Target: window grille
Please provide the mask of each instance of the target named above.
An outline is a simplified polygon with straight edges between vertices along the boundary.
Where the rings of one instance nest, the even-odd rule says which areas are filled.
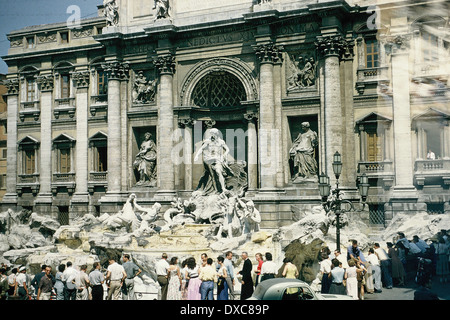
[[[224,107],[233,107],[240,106],[242,101],[246,101],[246,92],[241,82],[234,76],[226,72],[213,72],[204,77],[199,81],[194,90],[192,96],[192,104],[199,107],[217,108]]]

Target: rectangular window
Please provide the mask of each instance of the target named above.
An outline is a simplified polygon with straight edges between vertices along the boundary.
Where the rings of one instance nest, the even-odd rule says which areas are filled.
[[[6,159],[7,157],[7,149],[5,148],[3,149],[2,150],[2,159]]]
[[[0,175],[0,189],[6,189],[6,175],[4,174],[2,175]]]
[[[27,40],[27,48],[34,48],[35,46],[35,41],[34,37],[28,37]]]
[[[379,67],[379,48],[378,41],[375,39],[371,39],[367,40],[367,38],[365,42],[366,50],[366,68],[374,68]]]
[[[427,33],[423,33],[423,45],[424,43],[423,49],[423,53],[424,61],[437,61],[438,59],[438,38],[434,35]]]
[[[68,32],[62,32],[61,34],[60,32],[61,42],[63,44],[67,44],[69,41],[69,36]]]
[[[372,162],[382,161],[382,145],[381,138],[375,133],[367,133],[367,154],[368,158],[367,161]]]
[[[106,75],[107,74],[103,71],[99,70],[97,73],[97,89],[98,95],[102,95],[107,94],[107,85],[108,81]]]
[[[96,147],[95,150],[95,157],[96,155],[95,164],[95,171],[98,172],[106,172],[107,170],[107,148],[106,146],[104,147]]]
[[[24,163],[24,173],[28,175],[34,174],[35,172],[35,150],[33,149],[29,150],[25,150],[24,153],[24,158],[25,156]]]
[[[66,74],[62,74],[64,75],[61,75],[61,98],[69,98],[70,96],[70,75]]]
[[[35,97],[35,80],[31,78],[29,78],[26,80],[27,96],[27,102],[33,102]]]
[[[71,159],[70,148],[66,148],[68,149],[59,149],[59,172],[62,173],[69,173],[71,170]]]

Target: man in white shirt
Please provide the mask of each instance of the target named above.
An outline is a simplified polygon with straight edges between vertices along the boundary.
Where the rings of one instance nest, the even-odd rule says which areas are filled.
[[[109,289],[107,297],[107,300],[118,300],[123,283],[127,275],[123,267],[116,262],[114,257],[109,257],[109,265],[107,269],[107,273],[106,277],[107,285],[109,284]]]
[[[161,300],[167,300],[168,283],[167,272],[167,271],[169,267],[169,263],[167,261],[168,255],[165,253],[162,254],[162,259],[157,262],[155,266],[157,275],[157,280],[161,288]]]
[[[384,286],[388,289],[392,289],[393,285],[392,274],[392,265],[391,260],[384,249],[380,247],[379,243],[375,243],[374,246],[374,251],[378,258],[380,262],[380,264],[382,275],[382,282]]]
[[[16,282],[16,287],[15,291],[19,296],[21,301],[22,300],[28,300],[30,295],[30,292],[27,285],[26,267],[22,266],[19,270],[19,274],[17,275]]]
[[[369,253],[366,259],[370,264],[371,266],[374,279],[374,292],[376,293],[380,293],[382,292],[381,271],[380,263],[378,258],[373,248],[369,248]]]
[[[265,255],[266,261],[262,264],[261,269],[261,282],[268,279],[273,278],[275,278],[275,276],[278,272],[278,268],[276,264],[272,261],[272,254],[268,252]]]
[[[65,295],[65,300],[76,300],[76,295],[78,286],[76,282],[79,280],[79,275],[78,277],[79,272],[72,266],[72,262],[68,261],[66,265],[67,265],[67,267],[63,273],[62,277],[62,281],[64,282],[66,286]]]
[[[342,255],[340,251],[341,250],[335,250],[334,253],[334,258],[341,262],[342,266],[343,269],[347,269],[349,267],[345,255]],[[331,257],[329,258],[332,260],[334,260]]]

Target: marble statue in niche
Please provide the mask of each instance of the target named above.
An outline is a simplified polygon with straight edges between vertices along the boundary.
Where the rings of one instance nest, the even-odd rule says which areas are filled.
[[[303,122],[301,125],[302,131],[294,141],[292,146],[289,152],[292,160],[294,164],[294,175],[292,178],[293,182],[299,178],[309,179],[317,177],[318,166],[315,157],[315,150],[318,145],[318,136],[316,132],[310,129],[310,122]]]
[[[134,104],[143,104],[155,101],[156,91],[156,84],[157,80],[147,80],[145,76],[143,71],[139,71],[137,76],[133,84],[133,91],[132,95]]]
[[[138,170],[140,179],[136,184],[138,186],[149,186],[153,187],[156,186],[157,179],[156,178],[156,166],[157,150],[155,142],[151,140],[152,134],[146,131],[145,135],[145,139],[142,143],[139,151],[135,158],[133,165],[134,168]]]
[[[212,128],[210,131],[210,137],[204,140],[201,147],[195,155],[194,161],[198,160],[200,154],[203,154],[203,162],[205,169],[204,175],[201,178],[197,189],[201,189],[206,194],[216,191],[218,193],[223,193],[226,189],[224,176],[232,174],[231,168],[228,166],[227,159],[229,149],[224,140],[220,138],[218,129]]]

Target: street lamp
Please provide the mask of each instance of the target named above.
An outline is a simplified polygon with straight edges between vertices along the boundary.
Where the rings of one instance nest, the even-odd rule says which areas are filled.
[[[328,176],[322,172],[319,176],[319,190],[324,210],[328,213],[332,210],[335,214],[336,218],[336,248],[340,250],[340,215],[347,212],[356,211],[351,201],[342,199],[341,189],[339,187],[339,180],[342,170],[342,159],[340,153],[336,151],[333,157],[332,167],[336,178],[336,187],[331,191],[330,180]],[[363,204],[363,209],[368,195],[369,185],[367,174],[363,173],[359,178],[359,191]],[[350,205],[350,209],[344,210],[340,207],[342,203],[346,203]],[[329,197],[331,192],[333,196],[331,200]]]

